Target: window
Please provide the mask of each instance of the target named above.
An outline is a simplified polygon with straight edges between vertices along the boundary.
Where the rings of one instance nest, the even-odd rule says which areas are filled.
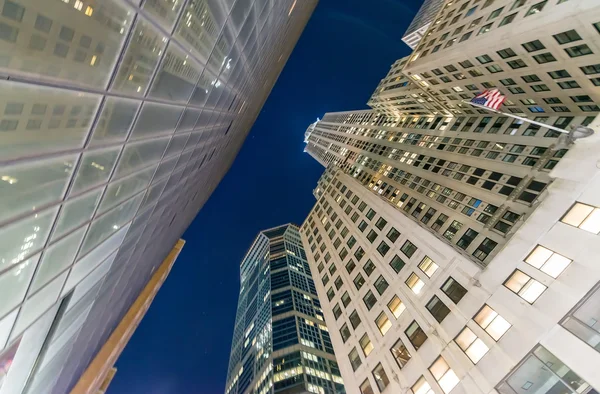
[[[563,89],[569,89],[578,88],[580,87],[578,83],[576,81],[573,80],[571,81],[558,82],[557,84]]]
[[[557,34],[553,35],[553,36],[558,43],[562,45],[568,43],[581,40],[582,39],[580,35],[575,31],[577,30],[570,30]]]
[[[522,46],[529,52],[533,52],[538,50],[545,49],[545,46],[539,40],[535,40],[525,43],[523,43]]]
[[[388,308],[392,313],[396,319],[399,318],[399,317],[406,308],[406,307],[399,298],[398,296],[394,295],[394,297],[388,302],[387,306]]]
[[[356,266],[355,262],[351,259],[350,259],[346,265],[346,269],[349,274],[352,273],[352,272]]]
[[[457,246],[461,248],[462,249],[467,249],[474,239],[478,236],[478,232],[475,231],[469,228],[457,242]]]
[[[366,217],[370,220],[372,220],[376,214],[376,213],[373,209],[369,209],[369,210],[366,215]]]
[[[512,325],[501,316],[493,309],[488,305],[486,303],[474,317],[473,320],[483,329],[497,342],[510,328]]]
[[[449,277],[446,282],[442,285],[441,290],[456,304],[458,304],[467,292],[467,290],[455,280],[451,277]]]
[[[427,340],[427,336],[415,320],[409,326],[405,332],[406,335],[416,351],[420,348],[423,343]]]
[[[333,311],[335,319],[337,320],[342,313],[342,311],[340,305],[337,303],[336,303],[333,308]]]
[[[422,375],[415,383],[411,388],[411,391],[415,394],[435,394],[430,385]]]
[[[389,380],[385,371],[381,363],[380,363],[373,369],[372,374],[378,387],[380,391],[382,393],[389,384]]]
[[[477,6],[470,8],[465,15],[465,18],[471,15],[476,11],[477,7]]]
[[[540,82],[541,80],[538,76],[534,74],[529,74],[531,75],[526,75],[521,77],[525,82],[530,83],[536,82]]]
[[[366,378],[360,386],[360,390],[361,394],[374,394],[374,392],[370,384],[368,379],[367,380]]]
[[[330,301],[335,297],[335,293],[333,289],[334,288],[330,288],[327,292],[327,296],[329,301]],[[325,280],[326,279],[322,280],[325,281]]]
[[[429,370],[442,389],[445,394],[447,394],[461,381],[454,372],[449,366],[443,357],[440,356],[429,368]]]
[[[366,203],[362,202],[359,205],[358,210],[361,212],[363,212],[366,207],[367,207]]]
[[[381,275],[380,275],[377,280],[376,280],[374,285],[379,295],[382,295],[389,286],[389,285],[385,278]]]
[[[368,224],[363,220],[362,220],[358,227],[361,232],[364,232],[365,230],[368,226]]]
[[[387,235],[387,237],[390,241],[395,242],[401,234],[401,233],[394,228],[392,227],[389,231]]]
[[[385,226],[387,223],[387,221],[383,218],[379,218],[376,223],[375,226],[380,230],[382,230]]]
[[[477,35],[481,35],[486,33],[490,31],[493,24],[492,22],[481,27]]]
[[[504,59],[516,56],[516,54],[511,48],[508,48],[498,51],[497,52],[499,56],[503,59]]]
[[[498,26],[500,27],[511,23],[513,22],[517,14],[518,13],[514,13],[504,17]]]
[[[353,329],[355,329],[361,324],[361,320],[356,310],[355,310],[350,314],[349,318]]]
[[[537,85],[531,85],[531,89],[535,92],[537,92],[550,91],[550,90],[547,85],[543,84],[539,84]]]
[[[459,222],[455,220],[451,224],[444,233],[443,235],[446,239],[451,240],[454,236],[460,229],[462,227],[462,223]]]
[[[593,393],[595,392],[588,383],[580,377],[559,359],[539,344],[534,350],[527,355],[522,363],[509,374],[497,388],[498,392],[502,394],[506,394],[518,392],[523,393],[530,389],[537,394],[566,393]]]
[[[346,323],[344,323],[340,330],[340,334],[344,343],[346,343],[346,342],[351,335],[351,333]]]
[[[354,282],[355,286],[357,289],[358,291],[364,285],[365,281],[365,280],[362,275],[362,274],[359,273],[355,278],[353,282]]]
[[[427,304],[426,307],[435,319],[440,323],[441,323],[450,312],[450,310],[437,296],[433,296]]]
[[[527,65],[524,61],[520,59],[516,59],[508,62],[506,63],[513,69],[517,69],[527,67]]]
[[[504,286],[532,305],[546,289],[547,287],[523,272],[517,269],[511,275],[504,283]]]
[[[501,72],[503,71],[501,67],[497,65],[493,64],[494,65],[486,66],[486,69],[491,73],[496,73]]]
[[[533,251],[526,257],[525,262],[554,278],[557,278],[567,267],[571,262],[573,261],[540,245],[537,245]]]
[[[476,58],[481,64],[485,64],[489,63],[493,61],[491,57],[489,55],[485,54],[486,55],[477,56]]]
[[[592,102],[592,100],[590,96],[586,95],[578,95],[576,96],[570,96],[573,102]]]
[[[430,278],[436,271],[439,267],[432,259],[427,256],[425,256],[418,266],[421,270],[423,272]]]
[[[571,75],[565,70],[558,70],[554,71],[548,72],[549,76],[553,78],[553,79],[557,79],[571,77]]]
[[[414,273],[411,273],[411,274],[407,279],[405,282],[408,287],[412,290],[414,294],[419,295],[422,290],[425,284],[424,283],[420,278],[419,276]]]
[[[489,350],[489,348],[469,327],[465,327],[454,340],[457,344],[469,358],[474,364],[477,364]]]
[[[368,276],[375,270],[375,266],[369,258],[363,267],[363,269],[367,275]]]
[[[377,250],[381,256],[385,256],[388,251],[389,251],[390,247],[388,244],[383,241],[381,241],[381,242],[377,248]]]
[[[347,291],[342,295],[341,299],[344,306],[345,307],[346,307],[350,304],[351,300],[351,299],[348,292]]]
[[[353,371],[355,371],[361,366],[362,362],[358,353],[357,349],[354,347],[349,354],[348,357],[350,361]],[[362,384],[361,386],[361,391],[362,389]]]
[[[484,261],[488,256],[495,248],[497,246],[497,242],[494,241],[489,238],[486,237],[481,243],[478,247],[473,253],[472,255],[481,261]]]
[[[583,44],[579,45],[567,48],[564,48],[565,52],[571,57],[576,57],[583,56],[591,54],[593,54],[593,52],[586,44]]]
[[[374,347],[367,334],[365,333],[361,338],[359,342],[360,345],[363,351],[364,356],[367,357],[372,351]]]
[[[583,73],[587,75],[600,73],[600,64],[594,64],[592,65],[591,65],[580,67]]]
[[[525,15],[525,17],[535,14],[536,14],[542,11],[547,2],[547,0],[545,0],[531,6]]]
[[[335,284],[336,289],[338,290],[343,286],[343,282],[340,276],[338,276],[335,280],[334,284]]]
[[[385,313],[381,312],[375,321],[382,335],[384,335],[388,332],[391,327],[392,324]]]
[[[400,368],[404,367],[408,362],[411,358],[411,354],[403,343],[399,338],[390,350],[399,367]]]
[[[418,249],[414,244],[407,240],[403,245],[401,249],[402,252],[409,258],[413,256],[413,255]]]
[[[372,243],[374,242],[378,235],[374,230],[370,230],[366,238]]]
[[[504,7],[501,7],[491,12],[487,20],[490,20],[495,18],[499,16],[503,10]]]
[[[355,252],[354,255],[357,260],[358,261],[359,261],[363,258],[365,253],[363,249],[359,246]]]
[[[20,22],[22,21],[25,10],[25,8],[18,4],[10,0],[6,0],[4,6],[2,10],[2,16],[15,21]]]
[[[370,289],[365,296],[364,295],[363,300],[368,310],[371,310],[374,305],[376,304],[377,300],[377,299],[374,295]]]

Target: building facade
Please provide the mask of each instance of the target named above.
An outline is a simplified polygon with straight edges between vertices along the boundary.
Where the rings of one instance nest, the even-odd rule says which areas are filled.
[[[240,270],[241,284],[226,385],[226,394],[305,393],[330,394],[345,393],[327,327],[303,246],[298,227],[291,223],[260,232],[241,263]]]
[[[0,9],[0,245],[0,393],[68,393],[95,356],[228,169],[316,5],[316,0],[1,0]],[[50,328],[57,347],[52,359],[44,358],[44,374],[30,374],[40,362]],[[63,313],[65,301],[78,313]]]
[[[456,394],[599,393],[600,333],[600,271],[595,261],[600,225],[595,213],[598,208],[600,127],[598,87],[600,74],[600,4],[596,1],[465,0],[444,2],[411,55],[394,63],[369,100],[370,110],[329,113],[306,129],[305,151],[327,168],[314,192],[317,203],[300,229],[326,318],[348,393]],[[466,103],[478,93],[496,87],[507,97],[501,111],[567,130],[583,125],[596,130],[596,134],[573,144],[563,143],[559,132],[518,119],[474,107]]]

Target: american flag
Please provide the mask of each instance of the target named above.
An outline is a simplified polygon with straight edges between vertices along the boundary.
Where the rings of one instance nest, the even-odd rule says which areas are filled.
[[[480,105],[488,107],[497,111],[504,101],[505,101],[506,97],[501,94],[498,89],[492,89],[490,90],[486,90],[474,97],[471,101],[471,103]]]

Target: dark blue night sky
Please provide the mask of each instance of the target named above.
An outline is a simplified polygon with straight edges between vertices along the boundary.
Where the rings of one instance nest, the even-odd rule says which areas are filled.
[[[393,62],[409,53],[409,48],[401,42],[401,37],[423,0],[321,0],[231,169],[183,237],[187,242],[169,277],[122,355],[117,363],[118,372],[109,389],[109,394],[219,394],[224,392],[225,381],[239,289],[239,263],[259,230],[289,222],[300,225],[315,202],[311,192],[324,169],[304,151],[303,135],[308,125],[327,112],[366,108],[366,103],[378,83],[386,74]]]

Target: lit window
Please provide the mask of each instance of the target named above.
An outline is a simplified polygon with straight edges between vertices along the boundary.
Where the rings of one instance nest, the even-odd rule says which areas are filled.
[[[473,320],[482,328],[497,342],[512,325],[487,304],[474,316]]]
[[[592,233],[597,234],[600,232],[600,209],[592,206],[576,202],[561,220],[561,222],[571,225]]]
[[[430,279],[432,276],[436,271],[439,267],[434,261],[427,256],[425,256],[418,266]]]
[[[573,261],[540,245],[538,245],[529,255],[525,260],[525,262],[556,279],[567,267],[571,262]]]
[[[400,339],[393,345],[393,346],[390,350],[400,369],[401,368],[408,363],[412,356],[406,347]]]
[[[406,308],[406,307],[403,303],[398,297],[398,296],[394,295],[394,297],[389,301],[387,305],[390,311],[391,311],[395,318],[398,318]]]
[[[411,388],[413,394],[435,394],[430,385],[425,379],[422,375],[417,381]]]
[[[422,290],[424,286],[424,282],[419,278],[419,276],[414,273],[411,273],[411,274],[406,281],[407,286],[412,290],[414,294],[418,295]]]
[[[467,327],[465,327],[461,332],[454,340],[470,359],[474,364],[477,364],[489,350],[488,346],[479,338],[476,335],[472,330]]]
[[[441,355],[429,368],[429,370],[436,380],[444,392],[444,393],[448,394],[460,381],[457,376],[444,359]]]
[[[376,323],[382,335],[384,335],[388,332],[391,327],[392,324],[385,313],[383,312],[382,311],[378,317],[377,316]]]
[[[370,354],[374,347],[367,334],[365,333],[360,340],[360,344],[362,349],[365,356],[366,357]]]
[[[547,287],[523,272],[519,270],[515,270],[511,276],[506,281],[503,285],[531,304],[535,302],[546,289]]]
[[[87,6],[85,13],[85,15],[90,16],[92,16],[93,12],[93,8],[91,6]]]

